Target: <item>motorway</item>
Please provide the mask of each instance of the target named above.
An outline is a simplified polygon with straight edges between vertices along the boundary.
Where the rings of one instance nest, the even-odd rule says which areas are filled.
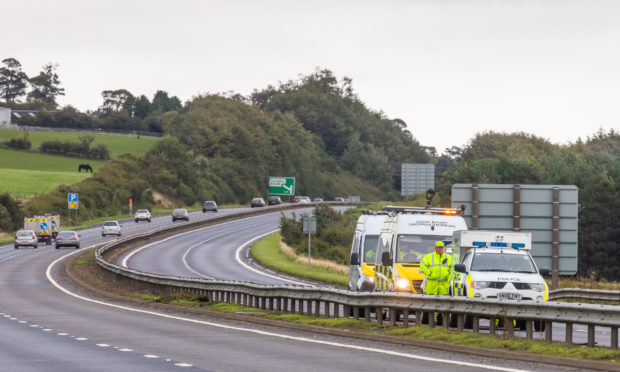
[[[12,246],[0,246],[0,329],[2,333],[0,353],[0,370],[37,371],[128,371],[143,370],[274,371],[294,369],[301,371],[331,370],[338,371],[390,369],[411,371],[456,368],[460,371],[499,370],[512,371],[524,370],[551,371],[576,369],[532,363],[501,360],[496,358],[462,355],[458,353],[356,340],[295,330],[276,328],[179,312],[166,311],[100,298],[75,285],[65,277],[63,265],[76,250],[40,245],[38,249],[14,250]],[[280,214],[276,213],[210,227],[153,244],[131,255],[122,256],[118,259],[131,267],[146,271],[170,275],[253,281],[259,283],[288,283],[295,278],[278,278],[274,275],[259,273],[235,257],[243,257],[249,241],[278,228]],[[142,232],[171,223],[169,216],[154,217],[152,223],[123,222],[123,235]],[[80,232],[83,250],[116,237],[101,237],[99,228],[91,228]],[[213,214],[191,213],[191,218],[211,218]],[[232,213],[223,209],[217,214]]]

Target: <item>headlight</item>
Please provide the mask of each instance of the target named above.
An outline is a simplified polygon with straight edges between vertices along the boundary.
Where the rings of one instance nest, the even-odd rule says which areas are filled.
[[[374,277],[370,276],[368,276],[364,275],[363,277],[363,281],[369,283],[374,283]]]
[[[489,281],[472,281],[471,283],[471,287],[477,289],[485,289],[489,287],[490,283]]]
[[[529,283],[530,288],[535,291],[539,292],[543,292],[545,289],[545,284],[543,283]]]
[[[410,289],[410,287],[409,280],[405,278],[398,278],[396,281],[396,285],[398,290],[405,290]]]

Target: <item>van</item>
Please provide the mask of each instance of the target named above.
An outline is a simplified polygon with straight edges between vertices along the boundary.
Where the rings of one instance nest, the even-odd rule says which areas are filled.
[[[385,220],[380,233],[377,253],[375,261],[375,290],[415,293],[421,294],[424,277],[419,268],[420,262],[426,254],[433,252],[437,241],[451,242],[453,231],[467,230],[466,222],[462,216],[463,209],[444,208],[400,207],[387,206],[383,209],[392,212]]]
[[[380,231],[387,214],[387,213],[379,211],[369,211],[360,216],[357,223],[352,243],[350,258],[349,283],[348,288],[352,291],[374,291],[374,269],[377,246]]]

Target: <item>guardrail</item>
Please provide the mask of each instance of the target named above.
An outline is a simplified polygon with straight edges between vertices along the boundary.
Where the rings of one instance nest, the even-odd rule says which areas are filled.
[[[480,331],[479,319],[489,318],[489,333],[493,335],[498,333],[497,319],[503,323],[503,336],[514,337],[514,323],[526,331],[526,338],[532,339],[534,330],[544,329],[546,342],[551,342],[553,322],[566,324],[566,343],[572,343],[574,323],[588,326],[588,346],[595,346],[595,327],[611,327],[611,349],[618,349],[618,328],[620,324],[620,306],[611,306],[550,302],[517,302],[395,293],[361,293],[320,287],[283,285],[275,286],[241,282],[172,277],[146,273],[119,266],[108,261],[117,251],[149,239],[211,224],[266,213],[262,210],[252,211],[160,228],[148,233],[135,235],[105,244],[96,250],[96,261],[99,266],[115,275],[116,279],[123,281],[137,289],[166,294],[183,291],[205,297],[211,302],[228,302],[250,307],[303,314],[320,317],[337,317],[351,316],[357,319],[405,327],[421,325],[422,313],[440,313],[444,316],[441,326],[462,331],[469,325],[475,333]],[[428,327],[435,327],[434,316],[429,316]],[[292,207],[287,206],[279,209],[286,210]]]
[[[620,291],[616,290],[585,289],[577,288],[564,288],[550,291],[549,296],[549,300],[569,299],[573,299],[597,301],[603,301],[616,302],[620,303]]]

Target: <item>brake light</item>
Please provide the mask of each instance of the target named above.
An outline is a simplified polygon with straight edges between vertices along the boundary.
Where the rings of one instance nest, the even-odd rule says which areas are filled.
[[[72,237],[72,240],[77,240],[77,237]]]
[[[138,214],[137,211],[135,215],[137,218]]]

